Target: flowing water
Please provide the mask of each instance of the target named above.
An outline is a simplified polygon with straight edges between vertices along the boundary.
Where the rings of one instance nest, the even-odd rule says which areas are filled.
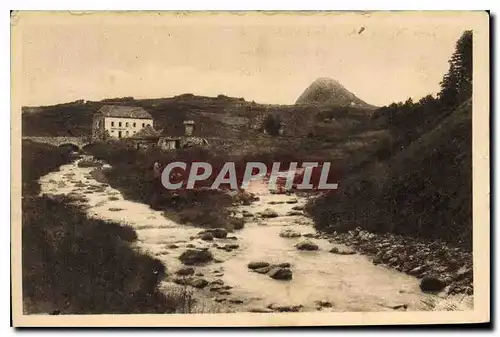
[[[164,262],[171,274],[183,266],[177,257],[189,247],[209,248],[217,260],[205,266],[194,268],[209,282],[219,279],[232,288],[224,294],[203,290],[196,290],[197,295],[219,311],[245,311],[264,308],[272,304],[279,306],[302,306],[300,311],[335,311],[436,310],[448,308],[450,304],[457,309],[466,310],[472,307],[472,297],[455,296],[444,299],[444,295],[425,294],[420,291],[418,279],[380,265],[373,265],[367,257],[359,254],[349,255],[332,254],[328,252],[335,244],[321,238],[308,239],[319,245],[319,251],[298,251],[294,245],[305,238],[281,238],[278,233],[286,227],[304,234],[317,234],[310,220],[303,215],[287,216],[288,212],[295,206],[305,204],[305,199],[292,195],[270,194],[256,182],[250,187],[261,199],[249,206],[240,206],[235,209],[240,215],[243,210],[255,214],[271,207],[280,216],[273,218],[247,217],[245,228],[230,234],[238,239],[216,239],[213,243],[194,238],[201,229],[179,224],[164,217],[162,212],[152,210],[148,205],[126,200],[118,190],[97,182],[89,173],[95,168],[79,168],[76,161],[70,164],[61,166],[59,171],[52,172],[40,179],[42,194],[70,194],[87,199],[81,204],[89,216],[130,225],[136,230],[138,237],[134,247]],[[293,275],[292,280],[286,281],[275,280],[266,275],[250,271],[246,265],[252,261],[266,261],[270,263],[290,262]],[[214,243],[222,246],[229,243],[238,244],[239,248],[229,252],[214,247]],[[167,280],[160,286],[167,292],[173,285]],[[317,301],[329,302],[321,307]],[[286,202],[272,205],[268,202]]]

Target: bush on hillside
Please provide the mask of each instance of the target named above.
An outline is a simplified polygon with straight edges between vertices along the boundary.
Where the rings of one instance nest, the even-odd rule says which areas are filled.
[[[387,232],[443,239],[447,241],[470,249],[472,240],[472,108],[469,100],[451,113],[448,118],[405,148],[392,156],[389,160],[371,164],[371,167],[350,177],[341,183],[338,191],[333,191],[309,204],[308,208],[319,228],[332,231],[345,231],[360,226],[371,231]]]

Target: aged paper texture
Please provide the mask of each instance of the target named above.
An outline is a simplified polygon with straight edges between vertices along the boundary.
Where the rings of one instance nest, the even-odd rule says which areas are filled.
[[[489,15],[482,11],[397,12],[20,12],[11,15],[12,141],[12,305],[14,326],[212,327],[376,325],[482,323],[490,321],[489,117]]]

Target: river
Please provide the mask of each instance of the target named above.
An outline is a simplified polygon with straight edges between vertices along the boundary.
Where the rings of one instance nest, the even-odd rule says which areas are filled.
[[[170,275],[183,266],[178,257],[187,247],[208,248],[214,255],[217,262],[195,268],[199,276],[210,282],[215,280],[227,286],[223,292],[211,291],[207,288],[194,291],[199,303],[198,312],[266,311],[266,307],[281,308],[300,307],[300,311],[327,311],[346,312],[350,311],[439,310],[447,308],[451,302],[460,310],[467,310],[472,308],[472,297],[457,296],[451,297],[423,293],[419,288],[419,279],[380,265],[374,265],[364,254],[342,255],[328,253],[331,248],[337,245],[324,238],[316,236],[309,239],[319,246],[318,251],[299,251],[293,246],[304,238],[283,238],[278,235],[285,227],[306,234],[317,234],[309,218],[302,215],[286,215],[295,206],[305,205],[306,199],[293,195],[270,194],[264,189],[254,189],[260,200],[247,206],[237,206],[236,211],[240,217],[244,211],[253,215],[269,207],[278,213],[278,217],[267,219],[248,216],[244,229],[229,234],[237,239],[217,239],[211,243],[194,237],[201,229],[179,224],[166,218],[162,212],[153,210],[147,205],[125,200],[119,191],[96,181],[89,173],[96,168],[79,168],[78,160],[40,178],[41,194],[54,195],[72,195],[83,199],[81,206],[89,216],[130,225],[136,230],[139,239],[133,244],[134,248],[151,255],[165,263]],[[246,267],[250,261],[266,261],[272,263],[290,263],[293,276],[291,280],[274,280],[266,275],[253,272]],[[160,288],[167,292],[175,288],[170,277],[161,283]],[[229,252],[215,247],[229,243],[236,243],[240,247]]]

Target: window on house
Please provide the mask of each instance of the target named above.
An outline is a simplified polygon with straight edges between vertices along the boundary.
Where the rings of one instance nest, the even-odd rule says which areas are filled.
[[[128,127],[129,125],[129,123],[127,121],[125,126]]]
[[[142,123],[142,127],[145,127],[145,123]]]
[[[121,127],[122,126],[122,122],[119,122],[119,127]]]
[[[112,120],[111,125],[112,126],[114,126],[114,122]]]
[[[133,127],[136,127],[136,122],[134,122],[133,125]]]
[[[128,136],[129,135],[129,131],[126,131],[126,135]],[[127,122],[127,124],[128,124],[128,123]]]

